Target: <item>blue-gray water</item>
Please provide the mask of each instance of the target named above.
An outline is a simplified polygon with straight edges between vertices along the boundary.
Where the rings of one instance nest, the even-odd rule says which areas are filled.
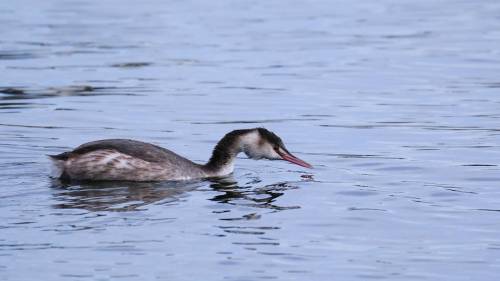
[[[0,280],[320,280],[498,280],[500,267],[500,2],[496,1],[189,1],[0,1]],[[312,171],[280,162],[239,159],[232,179],[184,183],[63,185],[49,179],[47,154],[62,152],[87,141],[106,138],[133,138],[161,145],[199,162],[205,161],[217,140],[229,130],[263,126],[279,134],[293,153],[316,166]]]

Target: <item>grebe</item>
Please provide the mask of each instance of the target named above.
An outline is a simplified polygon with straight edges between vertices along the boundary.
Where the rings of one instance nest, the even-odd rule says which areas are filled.
[[[71,151],[49,156],[53,161],[57,170],[56,177],[66,180],[125,181],[151,181],[174,180],[185,180],[224,176],[232,173],[234,169],[234,160],[239,153],[243,152],[250,158],[255,160],[264,158],[274,160],[284,160],[311,169],[311,165],[291,154],[285,147],[282,141],[278,136],[264,128],[249,129],[234,130],[224,136],[216,145],[209,161],[205,164],[197,164],[167,149],[148,143],[126,139],[109,139],[85,143]]]

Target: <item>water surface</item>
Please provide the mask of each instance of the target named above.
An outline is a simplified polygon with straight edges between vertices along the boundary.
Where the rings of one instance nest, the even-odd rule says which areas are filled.
[[[500,272],[500,161],[500,4],[496,1],[277,1],[27,1],[1,1],[0,7],[0,280],[360,280],[379,279],[402,280],[497,280]],[[222,180],[164,183],[63,184],[48,177],[49,163],[44,155],[65,151],[87,141],[106,138],[133,138],[161,145],[199,162],[206,161],[215,142],[229,130],[263,126],[279,134],[293,153],[316,166],[313,171],[274,161],[238,160],[234,176]]]

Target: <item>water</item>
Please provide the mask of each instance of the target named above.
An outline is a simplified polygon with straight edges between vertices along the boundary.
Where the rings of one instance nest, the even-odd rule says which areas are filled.
[[[0,12],[0,279],[5,280],[342,280],[497,280],[500,272],[500,167],[500,50],[500,3],[496,1],[211,1],[1,1]],[[63,152],[87,141],[106,138],[133,138],[161,145],[199,162],[206,161],[215,142],[229,130],[263,126],[279,134],[293,153],[316,166],[313,171],[283,163],[238,159],[235,175],[224,180],[181,183],[124,183],[65,185],[48,178],[49,163],[44,154]]]

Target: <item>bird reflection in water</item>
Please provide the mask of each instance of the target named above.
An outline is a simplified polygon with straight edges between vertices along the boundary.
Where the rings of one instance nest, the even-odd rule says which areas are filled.
[[[255,179],[245,185],[240,185],[231,176],[216,180],[212,180],[212,184],[209,186],[214,190],[223,193],[215,196],[209,200],[235,205],[242,205],[250,207],[265,208],[277,211],[289,209],[296,209],[301,207],[299,206],[281,206],[276,204],[276,199],[284,194],[286,190],[299,188],[291,182],[280,182],[258,187],[254,186],[259,183],[260,179]]]
[[[281,206],[276,203],[276,199],[284,194],[286,190],[298,188],[291,182],[281,182],[258,187],[259,179],[255,179],[241,186],[233,177],[225,177],[198,181],[158,182],[68,182],[53,179],[52,186],[54,198],[61,203],[54,204],[53,207],[59,209],[84,209],[90,211],[137,211],[144,210],[147,205],[154,204],[163,204],[167,205],[178,201],[187,195],[187,193],[209,184],[211,191],[216,191],[221,193],[208,200],[226,204],[269,209],[275,211],[300,208],[299,206]],[[256,218],[249,215],[247,219]]]
[[[83,209],[91,211],[134,211],[145,210],[141,208],[154,203],[161,204],[166,204],[173,203],[180,200],[186,192],[194,190],[201,186],[200,181],[194,182],[94,182],[81,182],[77,183],[54,180],[52,184],[55,200],[63,202],[52,206],[58,209]]]
[[[219,209],[213,213],[219,213],[219,220],[227,222],[216,226],[225,233],[224,235],[230,234],[237,235],[254,235],[261,236],[273,230],[280,229],[277,225],[247,224],[247,221],[259,220],[264,213],[274,212],[292,209],[297,209],[301,206],[285,206],[277,204],[277,199],[286,193],[287,190],[299,188],[292,182],[281,182],[265,185],[259,187],[260,181],[257,177],[244,185],[241,185],[232,178],[226,178],[211,182],[211,190],[221,193],[209,199],[216,202],[226,204],[229,208]],[[268,237],[271,241],[239,241],[234,243],[254,247],[263,243],[267,245],[279,245],[279,241]],[[246,208],[238,208],[238,206],[251,207],[250,213]],[[235,208],[229,206],[237,206]]]

